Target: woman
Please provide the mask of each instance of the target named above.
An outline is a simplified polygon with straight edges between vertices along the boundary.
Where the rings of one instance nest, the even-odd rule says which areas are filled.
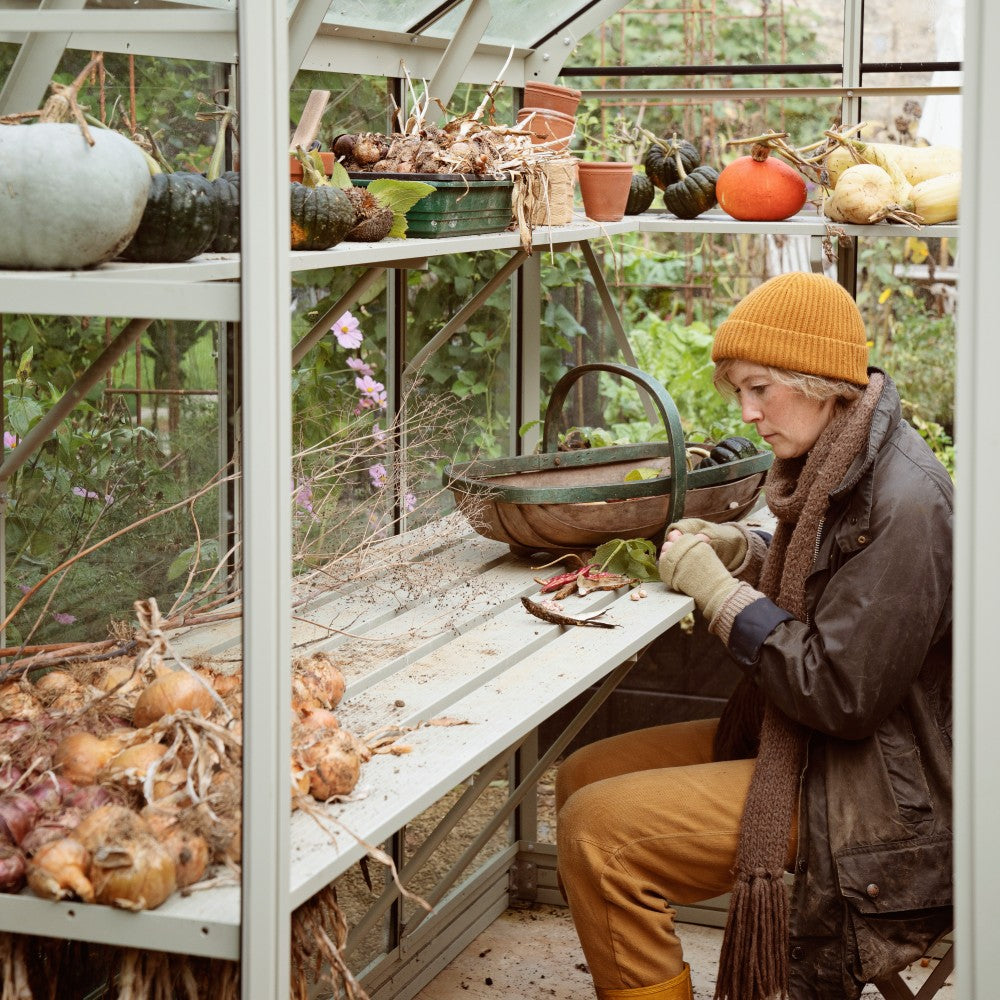
[[[771,540],[740,525],[684,520],[669,527],[659,561],[665,584],[689,596],[745,674],[719,719],[694,721],[625,734],[583,748],[562,764],[557,782],[559,872],[600,1000],[690,1000],[690,974],[674,929],[674,908],[732,890],[715,996],[731,1000],[778,997],[854,1000],[869,983],[917,959],[951,924],[951,479],[921,438],[901,417],[899,396],[889,376],[867,365],[866,333],[856,304],[838,284],[821,275],[794,273],[772,278],[747,295],[718,329],[713,346],[716,387],[739,400],[744,421],[754,425],[775,453],[764,494],[778,525]],[[794,872],[790,915],[786,877]]]

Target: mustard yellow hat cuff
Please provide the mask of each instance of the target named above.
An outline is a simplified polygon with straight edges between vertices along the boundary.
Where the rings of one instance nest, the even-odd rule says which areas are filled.
[[[868,383],[867,369],[868,351],[867,345],[817,336],[737,319],[724,322],[718,329],[712,353],[713,360],[733,358],[751,361],[764,365],[815,375],[840,378],[862,386]]]

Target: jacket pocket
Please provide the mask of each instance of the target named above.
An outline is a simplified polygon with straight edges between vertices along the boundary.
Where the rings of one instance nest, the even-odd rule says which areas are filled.
[[[871,982],[920,958],[934,942],[952,928],[952,840],[950,834],[840,851],[835,858],[839,887],[848,917],[849,933],[853,940],[856,963],[855,973],[860,982]]]

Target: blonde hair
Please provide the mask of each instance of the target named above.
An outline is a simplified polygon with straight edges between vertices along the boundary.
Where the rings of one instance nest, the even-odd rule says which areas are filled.
[[[848,405],[863,394],[864,388],[855,383],[842,379],[814,375],[768,366],[763,366],[772,380],[795,389],[808,398],[821,402],[833,398],[841,405]],[[735,388],[728,376],[733,366],[739,362],[736,358],[727,358],[717,361],[713,375],[713,383],[716,389],[724,398],[734,402],[737,398]]]

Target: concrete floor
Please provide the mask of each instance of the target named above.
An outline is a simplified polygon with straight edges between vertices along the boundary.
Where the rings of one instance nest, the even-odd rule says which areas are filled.
[[[482,933],[429,984],[417,996],[415,1000],[581,1000],[594,996],[592,984],[568,910],[564,907],[536,906],[528,909],[510,909]],[[686,957],[691,966],[695,1000],[711,1000],[714,994],[715,974],[722,934],[720,929],[685,924],[678,926]],[[914,991],[936,964],[931,959],[927,966],[915,965],[903,974]],[[956,1000],[956,990],[951,976],[946,985],[936,995],[935,1000]],[[865,1000],[878,1000],[881,994],[870,986],[864,993]]]

